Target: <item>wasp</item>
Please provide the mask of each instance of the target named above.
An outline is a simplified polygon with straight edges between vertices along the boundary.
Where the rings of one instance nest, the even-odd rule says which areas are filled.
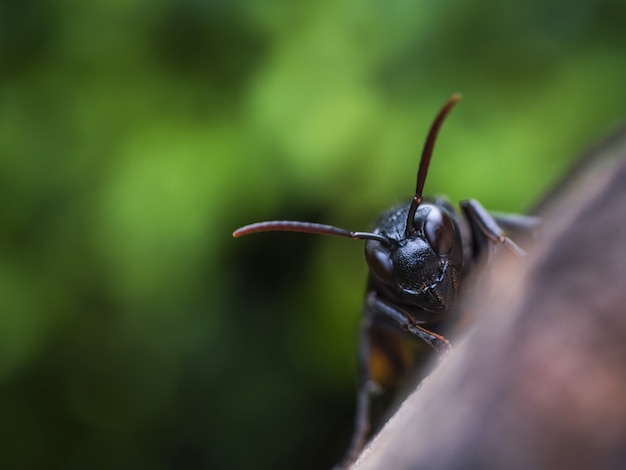
[[[535,216],[490,214],[477,200],[461,200],[459,213],[443,198],[422,198],[423,191],[437,135],[447,114],[462,97],[455,93],[448,100],[437,115],[428,133],[419,164],[415,193],[411,200],[391,208],[380,216],[370,232],[357,232],[323,224],[293,221],[267,221],[244,226],[234,231],[234,237],[269,231],[287,231],[338,236],[365,241],[365,256],[369,269],[359,344],[359,356],[357,402],[353,436],[342,466],[346,466],[355,461],[364,446],[370,430],[370,404],[372,392],[381,385],[392,384],[410,368],[416,354],[410,343],[426,344],[442,357],[450,348],[450,342],[444,335],[446,328],[456,320],[459,294],[463,286],[474,276],[478,266],[500,245],[520,259],[527,253],[506,234],[505,229],[530,234],[540,223]]]

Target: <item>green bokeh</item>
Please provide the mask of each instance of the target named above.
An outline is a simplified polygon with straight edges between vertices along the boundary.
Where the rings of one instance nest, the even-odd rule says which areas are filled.
[[[493,0],[428,2],[347,0],[318,2],[195,0],[172,1],[61,2],[0,2],[0,322],[0,468],[325,468],[339,458],[351,430],[356,335],[366,271],[360,243],[305,235],[269,234],[234,241],[230,234],[238,225],[273,218],[312,220],[365,230],[383,208],[411,195],[421,146],[433,116],[453,91],[465,95],[442,129],[426,187],[428,194],[446,194],[454,201],[472,196],[493,210],[525,211],[548,189],[580,151],[618,125],[626,114],[625,2],[539,1],[504,3]]]

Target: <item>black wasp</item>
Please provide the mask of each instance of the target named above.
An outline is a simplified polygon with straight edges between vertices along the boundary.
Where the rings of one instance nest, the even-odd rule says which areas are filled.
[[[437,115],[428,134],[419,165],[415,194],[411,201],[392,208],[381,215],[371,232],[354,232],[328,225],[291,221],[272,221],[256,223],[239,228],[233,233],[234,237],[268,231],[288,231],[341,236],[365,241],[365,255],[369,270],[359,349],[359,378],[355,427],[351,443],[344,461],[345,466],[354,461],[364,446],[370,427],[370,393],[376,385],[391,383],[411,365],[415,349],[410,345],[416,337],[440,353],[446,352],[451,346],[441,332],[454,316],[459,290],[474,273],[476,265],[496,246],[502,244],[519,258],[525,256],[525,252],[505,234],[504,229],[529,233],[535,228],[539,221],[533,217],[517,215],[493,215],[487,212],[480,203],[472,199],[460,202],[461,215],[443,199],[423,199],[422,193],[437,134],[446,115],[459,100],[461,95],[455,94],[450,98]]]

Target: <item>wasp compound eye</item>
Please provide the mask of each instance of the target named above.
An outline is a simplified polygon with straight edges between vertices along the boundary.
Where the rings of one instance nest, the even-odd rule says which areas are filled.
[[[375,276],[381,280],[388,283],[394,281],[394,266],[389,252],[377,241],[373,240],[371,241],[367,241],[365,245],[365,254],[368,265]]]
[[[424,224],[424,232],[427,240],[438,255],[446,255],[450,253],[454,242],[454,228],[449,216],[438,208],[433,206],[428,215]]]

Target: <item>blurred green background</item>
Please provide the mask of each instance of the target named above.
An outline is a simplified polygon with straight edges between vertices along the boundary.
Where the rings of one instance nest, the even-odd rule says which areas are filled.
[[[452,201],[473,196],[495,210],[525,211],[554,183],[581,150],[616,126],[626,116],[626,6],[625,2],[542,0],[515,2],[447,0],[442,2],[345,0],[319,2],[192,0],[82,2],[33,0],[0,2],[0,359],[0,468],[94,469],[327,468],[340,457],[350,435],[354,400],[356,337],[366,271],[361,243],[310,235],[264,234],[233,241],[231,231],[244,223],[279,218],[324,222],[355,230],[365,230],[382,209],[412,194],[421,145],[433,117],[452,91],[465,95],[442,129],[425,192],[447,194]]]

